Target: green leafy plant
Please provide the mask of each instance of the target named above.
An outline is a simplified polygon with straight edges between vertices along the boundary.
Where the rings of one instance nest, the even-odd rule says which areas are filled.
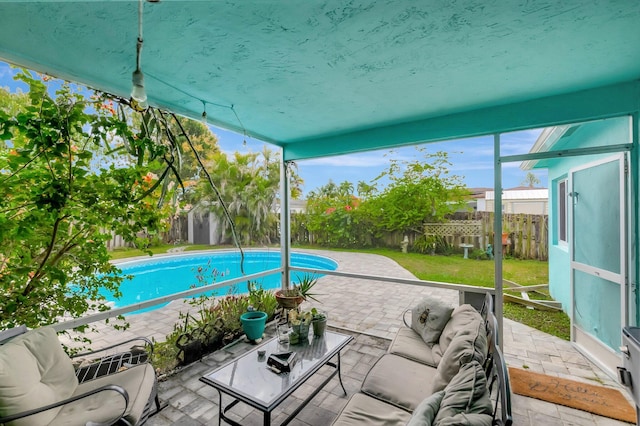
[[[297,282],[293,284],[291,288],[283,291],[284,295],[288,297],[295,297],[299,296],[306,300],[310,299],[319,302],[315,297],[319,294],[313,293],[312,294],[312,290],[318,281],[318,277],[312,274],[305,274],[302,276],[296,276]]]
[[[28,97],[19,97],[19,107],[6,108],[0,96],[0,248],[0,328],[7,328],[22,324],[33,327],[54,323],[64,316],[78,317],[90,310],[103,311],[110,309],[101,293],[106,290],[118,298],[120,282],[124,279],[117,267],[110,263],[105,243],[114,233],[145,247],[147,239],[165,228],[162,211],[157,204],[160,191],[160,178],[154,173],[172,153],[171,147],[155,139],[154,135],[142,129],[130,127],[129,117],[105,95],[99,94],[89,98],[69,84],[58,85],[55,94],[44,82],[25,71],[16,76],[29,86]],[[132,149],[125,153],[125,145]]]
[[[267,313],[267,321],[271,320],[274,316],[278,305],[277,299],[272,291],[265,290],[260,283],[250,281],[247,283],[249,291],[249,304],[254,307],[254,309]]]

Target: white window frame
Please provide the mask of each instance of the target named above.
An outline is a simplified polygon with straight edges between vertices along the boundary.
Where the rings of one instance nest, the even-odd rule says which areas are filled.
[[[557,217],[556,221],[557,227],[557,244],[563,246],[568,247],[569,233],[569,223],[568,219],[569,215],[569,197],[568,193],[569,185],[569,181],[567,177],[563,177],[557,181],[557,210],[556,208]],[[562,188],[564,185],[564,194],[562,194]],[[564,235],[561,234],[564,227]]]

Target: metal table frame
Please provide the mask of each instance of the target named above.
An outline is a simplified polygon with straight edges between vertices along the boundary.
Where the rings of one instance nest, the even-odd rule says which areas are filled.
[[[353,336],[345,336],[347,339],[327,353],[320,359],[303,375],[298,380],[281,392],[273,402],[267,406],[254,399],[249,395],[235,391],[234,388],[221,384],[209,379],[206,375],[200,378],[201,381],[215,388],[219,394],[219,425],[221,425],[223,420],[227,423],[234,426],[242,426],[241,424],[227,417],[226,413],[241,401],[263,413],[263,424],[266,426],[271,426],[271,414],[280,404],[319,370],[326,365],[334,369],[328,377],[279,425],[284,426],[291,422],[304,407],[327,385],[331,379],[337,375],[344,394],[347,395],[341,376],[341,358],[340,353],[344,347],[353,340]],[[231,396],[234,400],[225,406],[222,404],[223,393]],[[257,347],[241,356],[253,356],[260,347]],[[209,374],[229,366],[237,360],[232,360]],[[336,362],[331,361],[334,357],[338,357]],[[341,334],[328,331],[326,333]],[[277,339],[277,337],[269,340],[271,341]],[[291,349],[295,349],[294,345]]]

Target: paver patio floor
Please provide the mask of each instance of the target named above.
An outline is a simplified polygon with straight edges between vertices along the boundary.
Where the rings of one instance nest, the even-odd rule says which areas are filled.
[[[402,324],[402,315],[423,297],[429,295],[457,305],[459,294],[455,291],[340,277],[326,276],[320,279],[315,289],[324,309],[329,313],[329,324],[337,330],[352,334],[356,339],[343,352],[343,379],[349,395],[345,398],[336,378],[289,424],[303,426],[320,426],[330,424],[352,394],[357,392],[368,370],[388,346],[392,337]],[[571,343],[510,320],[504,320],[504,351],[507,364],[514,367],[528,366],[532,371],[568,378],[592,384],[596,382],[619,390],[628,397],[626,390],[575,349]],[[160,397],[169,403],[169,407],[148,421],[150,425],[187,425],[218,424],[218,393],[198,380],[200,376],[250,348],[249,344],[241,342],[223,350],[219,351],[183,369],[160,383]],[[626,423],[530,398],[512,395],[512,403],[515,425],[625,425]],[[95,346],[127,338],[131,335],[142,335],[162,340],[173,328],[180,310],[186,310],[186,305],[177,301],[161,309],[128,317],[131,327],[125,332],[114,332],[100,326],[102,333],[93,336]],[[379,255],[313,250],[301,250],[333,258],[338,262],[340,271],[414,279],[412,274],[390,259]],[[308,395],[319,377],[315,377],[299,389],[274,414],[274,424],[295,408],[297,403]],[[237,421],[247,425],[261,424],[262,415],[240,404],[231,411]]]

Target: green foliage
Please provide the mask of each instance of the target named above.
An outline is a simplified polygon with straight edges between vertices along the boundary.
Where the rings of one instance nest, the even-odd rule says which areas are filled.
[[[252,243],[267,244],[271,243],[269,231],[278,223],[278,216],[272,212],[272,208],[279,193],[280,171],[280,160],[278,155],[266,148],[262,152],[242,154],[237,152],[229,158],[225,153],[215,153],[206,164],[209,173],[217,185],[220,198],[207,182],[200,181],[193,199],[207,202],[204,210],[213,212],[219,217],[223,217],[226,209],[234,223],[239,238],[244,246]],[[294,166],[290,166],[294,194],[299,180],[295,172]],[[230,224],[224,223],[226,234],[230,235]],[[225,201],[226,207],[221,204],[221,200]]]
[[[390,182],[380,194],[368,203],[368,209],[375,223],[386,231],[396,231],[405,232],[412,231],[420,233],[425,222],[441,222],[447,214],[455,211],[464,205],[465,198],[468,193],[458,176],[450,175],[448,169],[451,164],[448,160],[448,154],[444,152],[428,153],[425,148],[416,148],[422,156],[422,160],[404,161],[391,158],[389,167],[378,176],[376,180],[387,178]]]
[[[360,209],[361,200],[353,194],[353,185],[346,181],[337,186],[331,180],[328,184],[309,194],[307,200],[306,228],[314,235],[316,243],[327,246],[338,247],[363,247],[372,246],[376,237],[373,232],[375,227],[368,215]]]
[[[319,294],[312,293],[312,290],[318,281],[318,277],[313,274],[305,274],[301,276],[296,275],[296,280],[291,288],[283,290],[284,295],[288,297],[292,297],[301,296],[305,300],[311,299],[317,302],[319,301],[314,297]]]
[[[272,291],[265,290],[260,283],[250,281],[248,282],[249,294],[249,304],[254,307],[254,309],[267,313],[267,321],[271,320],[274,316],[278,305],[277,299]]]
[[[528,172],[525,177],[521,183],[522,186],[526,186],[530,188],[534,188],[536,185],[540,184],[540,181],[537,176],[533,173],[532,172]]]
[[[53,97],[44,82],[24,72],[16,76],[30,86],[29,96],[4,94],[0,99],[10,99],[9,103],[0,104],[0,263],[0,327],[5,328],[20,324],[35,327],[56,322],[64,315],[77,317],[89,310],[102,311],[108,309],[99,291],[101,287],[117,295],[121,277],[118,269],[110,263],[105,244],[113,232],[142,246],[163,227],[160,210],[155,205],[158,198],[154,194],[160,180],[150,171],[158,168],[171,154],[171,147],[157,142],[149,129],[132,130],[123,109],[101,94],[88,99],[68,84],[61,84]],[[114,147],[127,147],[125,154]]]
[[[357,186],[359,198],[353,194],[353,184],[346,182],[337,185],[331,182],[308,195],[305,225],[317,244],[333,247],[369,247],[379,245],[383,234],[390,232],[415,232],[421,234],[424,222],[442,222],[446,215],[464,206],[468,192],[458,176],[450,175],[448,169],[450,164],[446,153],[438,152],[433,154],[429,153],[423,148],[417,148],[421,158],[413,161],[402,161],[391,158],[389,168],[383,172],[370,184],[360,181]],[[412,250],[426,253],[432,251],[432,241],[419,241],[418,246]],[[385,179],[390,182],[382,191],[378,191],[378,185]],[[438,243],[441,249],[447,249]]]
[[[411,251],[414,252],[424,254],[435,254],[436,250],[437,242],[437,237],[433,236],[420,235],[414,242],[411,247]]]

